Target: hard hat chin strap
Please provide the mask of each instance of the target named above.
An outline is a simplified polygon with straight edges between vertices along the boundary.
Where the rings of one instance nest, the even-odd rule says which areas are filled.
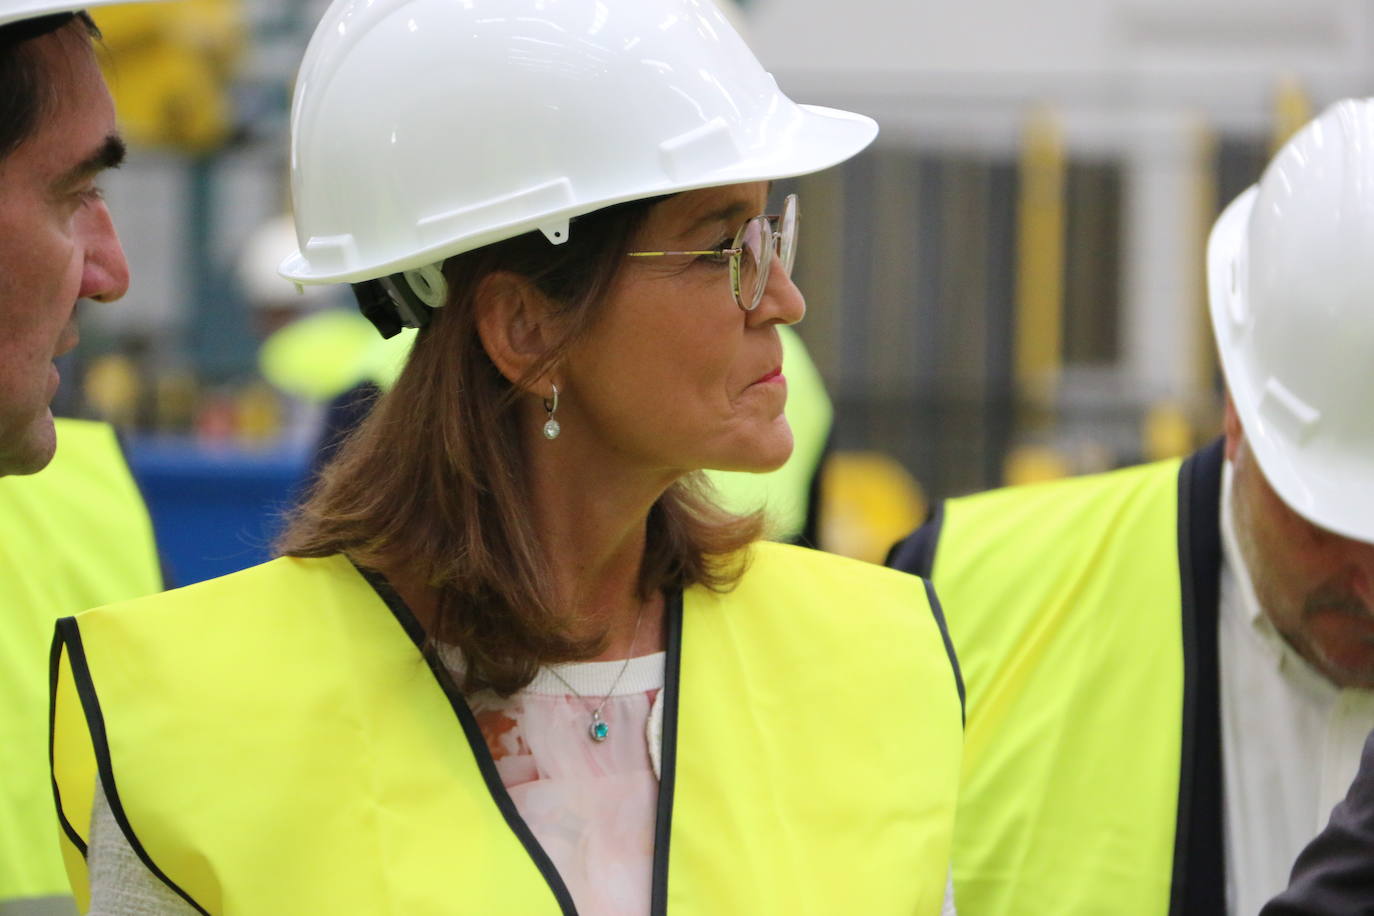
[[[394,337],[403,327],[422,328],[429,324],[433,310],[443,306],[447,298],[447,284],[439,264],[433,264],[371,280],[351,284],[361,312],[378,330],[384,338]]]

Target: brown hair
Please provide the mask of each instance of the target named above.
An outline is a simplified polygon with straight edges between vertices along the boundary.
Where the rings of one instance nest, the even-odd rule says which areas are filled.
[[[34,45],[34,40],[77,23],[84,35],[97,40],[101,34],[87,13],[81,12],[50,15],[17,21],[0,27],[0,160],[5,159],[37,131],[43,118],[49,115],[58,101],[52,78]]]
[[[534,531],[516,405],[518,390],[492,364],[478,336],[475,298],[482,279],[499,270],[525,275],[556,303],[566,332],[543,365],[549,365],[595,322],[631,239],[657,199],[614,206],[577,219],[566,243],[553,247],[537,231],[453,257],[444,266],[449,298],[418,338],[395,387],[382,397],[325,468],[277,545],[283,554],[310,557],[344,553],[365,569],[401,569],[436,589],[438,614],[429,638],[459,646],[466,664],[464,690],[488,687],[507,694],[527,685],[542,664],[591,658],[605,638],[575,638],[555,605],[550,564]],[[713,505],[703,475],[691,474],[672,485],[650,510],[638,587],[642,599],[659,590],[702,584],[720,591],[731,587],[743,571],[744,547],[760,536],[761,516],[734,516]]]

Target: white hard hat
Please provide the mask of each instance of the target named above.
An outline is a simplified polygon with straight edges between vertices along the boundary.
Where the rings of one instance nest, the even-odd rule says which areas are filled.
[[[132,2],[148,2],[148,0],[87,0],[87,2],[61,2],[61,0],[0,0],[0,26],[27,19],[62,13],[72,13],[97,7]]]
[[[335,0],[314,33],[300,70],[291,117],[292,191],[300,250],[281,265],[282,274],[301,283],[357,282],[425,268],[453,255],[538,229],[555,245],[567,240],[570,219],[616,203],[705,187],[794,176],[829,167],[857,153],[874,139],[878,125],[861,115],[792,103],[710,0]]]
[[[1208,244],[1208,279],[1211,316],[1227,384],[1246,437],[1267,480],[1286,504],[1316,525],[1351,538],[1374,543],[1374,99],[1339,101],[1302,129],[1280,151],[1258,182],[1229,205],[1215,224]]]

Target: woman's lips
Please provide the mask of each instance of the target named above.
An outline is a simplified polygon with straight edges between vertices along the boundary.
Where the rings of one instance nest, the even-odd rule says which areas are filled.
[[[782,377],[782,370],[779,368],[773,370],[756,380],[755,384],[760,384],[773,381]]]

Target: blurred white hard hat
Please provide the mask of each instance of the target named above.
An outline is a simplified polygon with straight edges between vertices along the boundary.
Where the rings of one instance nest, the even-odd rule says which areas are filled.
[[[102,6],[133,2],[166,2],[166,0],[87,0],[87,2],[61,2],[61,0],[0,0],[0,26],[27,19],[31,19],[54,14],[76,12]]]
[[[285,278],[277,271],[282,260],[296,249],[296,235],[293,220],[289,214],[280,214],[269,218],[253,229],[240,251],[236,266],[236,275],[245,299],[254,308],[305,307],[328,297],[330,292],[326,286],[300,286]]]
[[[300,70],[291,117],[292,192],[300,251],[282,263],[282,274],[301,283],[356,282],[427,267],[453,255],[538,229],[555,245],[567,240],[570,218],[620,202],[705,187],[786,177],[820,170],[849,158],[873,141],[878,125],[863,115],[792,103],[710,0],[335,0],[316,29]]]
[[[1270,163],[1258,184],[1241,194],[1219,217],[1208,244],[1208,279],[1211,317],[1226,381],[1247,438],[1267,480],[1286,504],[1316,525],[1348,537],[1374,543],[1374,99],[1337,102],[1293,136]]]

